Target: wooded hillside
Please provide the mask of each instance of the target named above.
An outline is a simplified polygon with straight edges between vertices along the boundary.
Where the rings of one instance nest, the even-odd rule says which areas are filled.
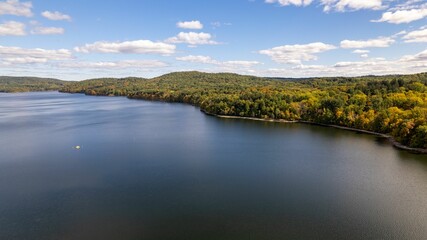
[[[256,77],[225,73],[214,74],[195,72],[178,72],[164,75],[153,79],[130,78],[120,79],[99,79],[68,83],[60,91],[96,95],[126,96],[132,98],[188,103],[198,106],[206,112],[222,115],[291,120],[300,120],[326,124],[331,124],[378,132],[391,135],[399,142],[405,145],[416,148],[427,148],[427,73],[408,75],[353,77],[320,78],[287,80]]]
[[[0,76],[0,92],[20,92],[43,91],[49,91],[58,90],[63,87],[67,82],[56,79],[47,78],[25,77],[16,77]]]

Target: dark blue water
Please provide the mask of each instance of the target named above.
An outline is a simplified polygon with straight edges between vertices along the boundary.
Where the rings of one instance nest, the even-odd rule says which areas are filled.
[[[184,240],[222,239],[427,239],[427,156],[397,150],[385,141],[376,137],[330,128],[296,124],[265,123],[241,120],[227,120],[206,116],[193,106],[142,101],[116,97],[93,97],[48,92],[43,93],[0,94],[0,239],[89,239],[136,239]],[[81,150],[73,149],[80,144]]]

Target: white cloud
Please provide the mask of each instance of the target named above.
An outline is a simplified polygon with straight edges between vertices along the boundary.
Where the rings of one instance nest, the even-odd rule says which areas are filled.
[[[58,21],[60,20],[64,20],[71,21],[71,17],[69,15],[65,14],[62,13],[57,11],[53,12],[47,11],[45,11],[41,13],[42,16],[50,20]]]
[[[320,4],[323,5],[325,13],[333,10],[342,12],[347,11],[351,11],[364,9],[377,10],[384,8],[382,1],[384,0],[320,0]],[[287,6],[291,5],[298,6],[307,6],[311,4],[314,0],[265,0],[266,3],[277,3],[282,6]]]
[[[62,62],[57,66],[65,68],[82,69],[80,68],[89,69],[105,69],[103,68],[112,69],[110,68],[119,69],[135,68],[142,69],[155,68],[159,68],[169,66],[165,63],[157,60],[121,60],[123,61],[103,62],[75,62],[77,61],[69,62]]]
[[[186,43],[193,46],[198,45],[213,45],[220,44],[217,42],[212,40],[212,38],[211,34],[202,32],[201,33],[191,32],[180,32],[177,36],[167,39],[166,42],[171,43]]]
[[[366,54],[370,52],[369,50],[364,50],[359,49],[355,50],[351,53],[360,54]]]
[[[203,29],[203,24],[199,21],[187,21],[183,22],[178,22],[177,25],[178,28],[189,29]]]
[[[385,22],[397,24],[405,23],[409,23],[418,20],[422,19],[426,17],[427,17],[427,7],[418,9],[403,10],[399,10],[392,12],[387,12],[383,13],[381,18],[377,20],[372,20],[372,22]]]
[[[371,52],[368,50],[356,49],[358,50],[354,50],[352,53],[356,54],[360,54],[360,57],[363,58],[367,58],[370,56],[367,54]]]
[[[313,0],[265,0],[266,3],[276,3],[276,2],[282,6],[294,5],[297,6],[307,6],[311,4]]]
[[[176,60],[181,61],[183,61],[195,63],[212,64],[218,64],[218,61],[214,60],[210,57],[209,56],[205,56],[197,55],[198,56],[192,55],[188,55],[190,56],[178,57],[177,56]]]
[[[66,49],[52,50],[48,50],[40,48],[29,49],[17,47],[0,46],[0,56],[3,57],[13,57],[20,56],[36,58],[45,58],[51,60],[59,60],[70,59],[72,56],[70,51]]]
[[[335,68],[352,68],[352,69],[364,67],[371,67],[377,65],[382,65],[384,61],[384,59],[377,59],[374,61],[371,60],[367,61],[360,61],[352,62],[348,61],[338,62],[334,65],[332,66]]]
[[[397,4],[390,8],[388,11],[406,10],[411,9],[421,8],[426,6],[425,0],[414,0],[398,1],[394,0]],[[391,0],[389,1],[394,1],[392,0]]]
[[[316,54],[335,49],[336,47],[332,45],[327,44],[320,42],[313,43],[301,45],[300,44],[294,45],[287,45],[276,47],[270,49],[264,50],[259,51],[260,54],[263,54],[271,57],[272,60],[279,63],[292,64],[301,64],[302,61],[308,61],[317,60],[317,56],[313,54]]]
[[[402,62],[423,62],[427,64],[427,49],[417,54],[413,55],[407,55],[403,56],[400,60]]]
[[[402,37],[405,41],[406,42],[427,42],[427,28],[423,28],[425,29],[422,29],[414,31],[408,33]]]
[[[375,10],[379,10],[384,8],[383,4],[382,3],[383,0],[321,0],[321,2],[324,6],[324,11],[327,12],[333,10],[340,11],[338,12],[351,11],[365,9]]]
[[[404,35],[408,32],[404,30],[401,31],[397,33],[392,35],[391,37],[394,38]]]
[[[298,65],[291,68],[270,68],[259,74],[265,76],[280,77],[284,77],[288,78],[297,77],[312,77],[327,76],[331,73],[333,75],[330,68],[326,66],[320,65]]]
[[[25,24],[19,22],[13,21],[9,21],[2,24],[0,24],[0,36],[10,35],[17,36],[21,36],[26,35],[25,28]]]
[[[214,22],[211,22],[212,29],[213,28],[215,29],[221,27],[222,25],[222,23],[218,21]]]
[[[66,31],[62,28],[54,27],[35,27],[31,32],[32,34],[43,35],[49,35],[62,34]]]
[[[0,46],[0,58],[4,66],[5,65],[23,64],[30,63],[45,63],[49,61],[65,60],[72,59],[72,55],[70,51],[66,49],[52,50],[40,49],[42,48],[27,49],[18,47],[14,47]]]
[[[396,60],[387,60],[383,58],[373,58],[362,61],[348,61],[338,62],[330,66],[318,65],[300,65],[290,68],[271,68],[265,71],[262,75],[276,76],[281,77],[310,77],[333,76],[350,76],[373,75],[398,74],[410,74],[425,71],[427,64],[427,49],[414,55],[408,55]]]
[[[194,63],[209,64],[215,65],[220,68],[224,70],[231,71],[234,69],[246,68],[250,68],[261,63],[257,61],[246,61],[242,60],[228,61],[220,61],[213,59],[212,58],[208,56],[194,55],[188,55],[190,56],[178,57],[177,56],[176,60]]]
[[[292,69],[299,70],[320,70],[325,68],[327,66],[321,65],[306,65],[300,64],[302,65],[297,65],[292,67]]]
[[[246,61],[241,60],[237,61],[226,61],[221,63],[224,67],[235,68],[249,68],[254,66],[257,65],[261,64],[260,62],[256,61]]]
[[[31,8],[32,8],[32,3],[30,2],[19,2],[19,0],[7,0],[4,2],[0,2],[0,15],[12,15],[30,17],[33,15]]]
[[[25,64],[44,63],[46,63],[48,60],[45,58],[24,57],[10,57],[8,58],[3,58],[1,59],[1,63],[4,65],[8,65]]]
[[[74,48],[75,52],[88,53],[92,52],[105,53],[114,53],[137,54],[153,54],[170,55],[174,53],[177,46],[160,42],[153,42],[149,40],[135,40],[137,41],[113,42],[97,42],[90,44],[86,44],[83,46]]]
[[[375,47],[379,48],[383,48],[388,47],[395,42],[395,40],[389,37],[381,37],[376,39],[362,40],[345,40],[341,41],[341,45],[340,43],[341,48],[373,48]]]

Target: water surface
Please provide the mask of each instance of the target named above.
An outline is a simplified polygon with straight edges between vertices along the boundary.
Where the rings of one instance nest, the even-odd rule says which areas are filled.
[[[220,240],[237,239],[427,239],[427,157],[397,150],[385,141],[373,136],[324,127],[296,124],[266,123],[243,120],[220,119],[204,115],[197,108],[181,104],[171,104],[128,99],[119,97],[96,97],[49,92],[38,93],[0,94],[0,239],[83,239],[136,239],[186,240],[216,239]],[[73,149],[80,144],[81,150]]]

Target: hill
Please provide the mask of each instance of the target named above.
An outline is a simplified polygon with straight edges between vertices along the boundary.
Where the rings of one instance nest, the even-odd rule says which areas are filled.
[[[48,78],[24,77],[18,77],[0,76],[0,92],[20,92],[43,91],[51,91],[58,90],[64,86],[67,82],[56,79]]]

